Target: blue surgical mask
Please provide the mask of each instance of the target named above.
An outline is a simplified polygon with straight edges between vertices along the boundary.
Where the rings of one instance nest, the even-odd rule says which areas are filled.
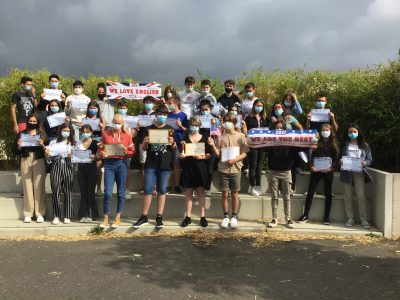
[[[252,98],[254,96],[254,92],[252,91],[250,92],[246,92],[247,99],[248,98]]]
[[[316,107],[319,108],[324,108],[326,104],[326,102],[324,101],[317,101],[316,103]]]
[[[277,109],[279,110],[275,110],[275,115],[279,116],[283,114],[283,109]]]
[[[199,127],[197,126],[190,126],[190,131],[193,133],[195,133],[199,131]]]
[[[263,107],[261,106],[255,106],[254,110],[255,110],[256,113],[259,113],[263,111]]]
[[[27,91],[30,91],[31,90],[31,86],[27,85],[26,84],[24,88],[26,92]]]
[[[83,132],[81,136],[83,140],[85,140],[91,137],[91,133],[88,133],[84,132],[84,134]]]
[[[122,115],[126,115],[127,113],[127,109],[119,108],[118,111],[118,113]]]
[[[210,112],[208,111],[201,111],[201,114],[205,116],[209,116],[210,114]]]
[[[58,113],[60,109],[58,106],[53,106],[51,107],[50,108],[51,112],[54,113]]]
[[[192,87],[186,87],[186,92],[189,93],[193,92],[194,88]]]
[[[59,84],[59,82],[50,82],[50,87],[53,89],[57,89]]]
[[[358,133],[348,133],[348,137],[352,140],[359,138],[358,137]]]
[[[174,111],[175,108],[174,105],[168,105],[168,107],[170,111]]]
[[[92,108],[88,109],[88,111],[89,115],[93,115],[92,116],[97,114],[97,112],[98,110],[94,108]]]
[[[153,108],[153,103],[145,103],[145,105],[144,106],[146,110],[152,110]]]
[[[204,89],[203,89],[201,93],[204,97],[205,96],[208,95],[209,91]]]
[[[238,113],[237,111],[236,111],[230,111],[230,113],[235,115],[236,117]]]
[[[161,124],[163,124],[167,122],[167,116],[161,115],[157,115],[157,122]]]
[[[64,139],[66,139],[70,136],[70,132],[68,131],[62,131],[61,134]]]
[[[232,122],[228,121],[225,121],[227,122],[223,122],[225,123],[223,124],[226,129],[231,129],[235,126],[234,125]]]
[[[287,100],[285,101],[284,102],[284,106],[286,107],[290,107],[292,104],[292,102]]]

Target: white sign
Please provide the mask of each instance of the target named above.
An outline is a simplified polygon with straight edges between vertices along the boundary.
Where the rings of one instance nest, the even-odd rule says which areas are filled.
[[[356,158],[345,156],[343,156],[342,159],[342,163],[341,170],[342,170],[357,172],[361,173],[363,168],[362,163],[362,159],[360,158]]]
[[[107,82],[107,96],[111,99],[123,99],[121,98],[129,99],[140,100],[147,96],[152,96],[157,98],[162,96],[162,85],[158,83],[154,82],[148,83],[127,83],[111,82]]]
[[[221,148],[221,162],[226,162],[239,156],[240,154],[240,147],[236,146],[238,147],[225,147]]]
[[[100,124],[100,119],[96,118],[95,119],[87,118],[83,118],[82,121],[83,124],[87,124],[91,126],[93,131],[101,131]]]
[[[126,126],[130,128],[137,128],[138,126],[138,120],[139,120],[138,116],[125,116],[124,121]]]
[[[311,112],[311,121],[314,122],[329,122],[330,120],[329,114],[330,110],[331,109],[312,109]]]
[[[44,89],[45,96],[44,97],[45,100],[53,100],[55,99],[61,101],[61,98],[62,90],[54,89]]]
[[[147,127],[153,124],[155,116],[153,115],[140,115],[138,116],[138,120],[140,123],[140,127]]]
[[[74,163],[91,163],[92,161],[91,156],[90,158],[91,152],[91,150],[87,150],[73,149],[72,151],[72,155],[71,162]]]
[[[33,135],[21,133],[20,138],[21,138],[21,142],[20,147],[32,147],[39,146],[39,143],[40,135]]]
[[[67,144],[63,142],[61,142],[57,143],[51,144],[45,148],[50,151],[50,155],[51,157],[56,156],[63,156],[63,157],[67,156],[69,148]]]
[[[201,123],[202,123],[201,128],[211,128],[211,121],[213,117],[211,115],[209,116],[202,115],[197,117],[200,119]]]
[[[327,170],[331,168],[332,164],[332,158],[330,157],[315,157],[313,161],[314,168],[319,171],[323,170]]]
[[[65,112],[61,112],[59,113],[53,114],[47,117],[48,123],[49,123],[49,127],[52,128],[60,125],[64,123],[65,123],[66,116]]]
[[[87,98],[82,98],[74,96],[73,96],[71,101],[71,105],[73,108],[82,109],[87,109],[87,108],[89,101]]]
[[[167,124],[173,128],[175,130],[180,128],[177,124],[177,120],[179,119],[171,118],[167,118]]]

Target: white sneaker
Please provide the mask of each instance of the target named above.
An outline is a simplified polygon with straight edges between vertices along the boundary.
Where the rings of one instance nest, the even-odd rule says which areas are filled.
[[[364,229],[370,229],[371,227],[369,223],[365,220],[362,220],[361,224]]]
[[[230,221],[230,226],[233,230],[234,229],[238,227],[238,221],[236,217],[232,217]]]
[[[44,220],[43,216],[39,215],[38,217],[37,215],[36,222],[39,223],[43,223],[44,221]]]
[[[252,187],[251,190],[251,195],[254,196],[258,197],[259,195],[258,191],[257,191],[256,187]]]
[[[125,194],[125,198],[126,200],[130,200],[131,199],[131,195],[129,190],[127,189],[126,188]]]
[[[252,186],[249,186],[248,190],[248,194],[251,195],[252,191],[253,187],[252,189]]]
[[[86,218],[86,223],[91,223],[92,221],[92,219],[90,218]]]
[[[352,227],[354,224],[354,220],[351,218],[347,220],[345,224],[346,227]]]
[[[261,189],[261,186],[256,186],[256,189],[259,194],[260,197],[263,193]]]
[[[30,223],[31,221],[31,217],[24,217],[24,223]]]
[[[56,225],[60,223],[60,221],[58,217],[55,217],[52,222],[53,225]]]
[[[272,219],[272,220],[269,224],[268,222],[268,227],[271,228],[272,228],[276,227],[278,223],[277,220],[278,219]]]
[[[87,218],[84,217],[80,219],[80,223],[86,223],[87,222]]]
[[[286,221],[286,225],[289,229],[293,229],[294,228],[294,224],[292,220],[290,220],[290,219]]]
[[[207,197],[211,197],[212,195],[211,190],[206,190],[205,193],[206,198]]]
[[[72,221],[68,218],[64,218],[64,224],[70,224],[71,222]]]
[[[224,218],[222,222],[221,223],[221,227],[224,228],[228,228],[229,224],[229,218]]]

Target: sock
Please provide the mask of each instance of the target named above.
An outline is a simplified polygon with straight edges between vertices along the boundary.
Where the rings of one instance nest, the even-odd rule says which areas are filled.
[[[232,213],[232,218],[236,218],[237,220],[237,213]]]
[[[228,212],[224,212],[224,218],[229,218],[229,216]]]
[[[158,218],[162,218],[162,214],[157,214],[156,218],[157,217]]]

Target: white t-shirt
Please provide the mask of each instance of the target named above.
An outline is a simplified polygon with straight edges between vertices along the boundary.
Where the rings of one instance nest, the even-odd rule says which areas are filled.
[[[189,93],[186,92],[188,91],[182,91],[178,93],[178,95],[181,101],[181,111],[182,111],[187,115],[188,121],[193,114],[193,109],[197,99],[202,95],[196,91],[193,91]]]
[[[249,114],[253,107],[254,101],[257,99],[251,100],[246,100],[248,99],[244,100],[243,99],[241,106],[242,111],[245,115],[245,116],[249,115]]]
[[[356,144],[349,144],[348,147],[348,151],[347,156],[354,158],[360,158],[361,156],[361,150],[360,150],[358,145]]]
[[[67,114],[72,119],[70,120],[74,123],[81,123],[83,118],[86,116],[87,108],[83,109],[72,107],[68,108],[70,109],[66,109]],[[91,99],[87,96],[83,94],[79,94],[81,95],[71,95],[66,98],[66,103],[71,102],[75,98],[84,101],[88,104],[90,103]]]

